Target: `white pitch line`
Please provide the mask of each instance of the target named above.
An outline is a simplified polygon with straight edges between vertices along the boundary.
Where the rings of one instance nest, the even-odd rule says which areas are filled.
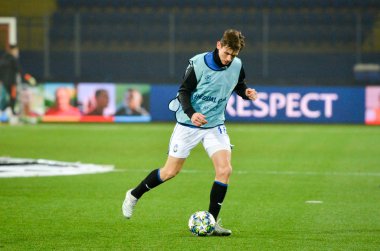
[[[310,204],[322,204],[323,202],[324,201],[312,200],[308,200],[310,201],[305,201],[305,203]]]
[[[380,176],[380,173],[366,172],[321,172],[307,171],[303,172],[293,171],[252,171],[252,173],[263,174],[283,175],[298,175],[317,176]]]
[[[260,171],[250,170],[252,171],[244,170],[239,170],[237,171],[233,171],[233,174],[243,175],[248,174],[252,174],[275,175],[282,175],[305,176],[351,176],[376,177],[380,177],[380,172],[323,172],[307,171],[303,172],[295,171]],[[195,170],[183,169],[180,173],[187,173],[191,174],[204,173],[212,173],[214,169],[206,170]],[[153,169],[117,169],[116,172],[149,172]]]

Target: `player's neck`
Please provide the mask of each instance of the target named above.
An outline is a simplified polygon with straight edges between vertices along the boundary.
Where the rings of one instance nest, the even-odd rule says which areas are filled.
[[[230,66],[232,62],[231,61],[228,65],[224,65],[221,61],[219,55],[219,51],[216,47],[215,50],[213,52],[213,59],[217,66],[221,68],[225,67],[229,67]]]

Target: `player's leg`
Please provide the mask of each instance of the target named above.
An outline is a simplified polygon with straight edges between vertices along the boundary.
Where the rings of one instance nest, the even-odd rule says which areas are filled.
[[[3,87],[4,91],[3,98],[3,105],[2,109],[5,111],[9,106],[10,108],[11,92],[11,85],[5,85],[4,83]]]
[[[189,135],[189,129],[192,134],[191,128],[185,127],[177,124],[173,131],[171,139],[169,143],[169,152],[168,157],[164,166],[160,169],[156,169],[151,172],[136,188],[131,191],[131,193],[137,200],[146,192],[159,185],[165,181],[170,179],[176,176],[180,171],[186,159],[189,155],[191,150],[198,142],[194,141],[186,141],[186,135]]]
[[[164,166],[160,170],[160,176],[161,180],[166,181],[176,176],[181,170],[186,159],[187,158],[177,158],[172,156],[168,156],[167,160]]]
[[[227,150],[222,150],[217,152],[212,156],[212,160],[215,170],[215,179],[211,189],[210,198],[209,212],[213,215],[215,219],[217,219],[228,188],[229,178],[231,174],[232,170],[231,163],[231,152]]]
[[[13,115],[16,115],[15,107],[16,103],[17,95],[17,86],[15,85],[11,85],[10,88],[10,105]]]
[[[197,131],[193,128],[182,126],[177,124],[173,132],[169,145],[169,155],[165,164],[161,169],[156,169],[151,172],[136,188],[128,190],[122,208],[123,213],[126,218],[130,218],[133,212],[134,207],[143,194],[166,181],[176,176],[180,171],[186,159],[189,155],[192,148],[193,148],[198,144],[201,139],[201,136],[197,136]]]
[[[211,158],[214,166],[215,172],[215,181],[222,184],[227,184],[229,183],[229,179],[232,172],[231,159],[231,151],[229,150],[220,150],[212,155]]]
[[[231,235],[231,230],[223,228],[218,217],[222,205],[227,191],[229,179],[232,171],[231,162],[231,152],[228,150],[221,150],[212,155],[212,160],[214,165],[215,171],[215,180],[212,186],[210,194],[210,198],[209,211],[214,217],[217,222],[215,226],[215,229],[212,235],[225,236]]]
[[[210,196],[209,212],[212,214],[217,222],[214,233],[216,235],[226,236],[231,234],[230,230],[222,228],[218,218],[219,213],[227,191],[230,176],[232,172],[231,159],[231,149],[230,140],[224,126],[222,126],[212,130],[206,136],[204,140],[204,146],[209,155],[212,160],[214,166],[215,172],[215,179],[211,189]]]
[[[163,168],[154,170],[146,176],[146,177],[138,186],[133,189],[128,190],[124,201],[122,207],[122,211],[124,216],[129,219],[132,216],[133,210],[137,202],[142,196],[144,194],[150,190],[158,186],[164,182],[172,178],[177,174],[178,174],[182,167],[186,159],[177,158],[169,156]]]
[[[147,192],[155,187],[172,178],[176,176],[180,171],[185,161],[185,158],[177,158],[170,156],[168,156],[167,160],[164,166],[160,169],[156,169],[151,172],[136,188],[131,191],[131,193],[135,198],[139,199],[146,192]]]

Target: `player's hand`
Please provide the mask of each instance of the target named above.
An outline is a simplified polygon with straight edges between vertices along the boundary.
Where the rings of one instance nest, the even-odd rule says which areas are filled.
[[[203,114],[199,113],[194,113],[191,118],[191,121],[194,125],[199,127],[203,125],[208,123],[206,119],[204,118],[206,118]]]
[[[255,101],[257,98],[257,94],[256,90],[251,88],[247,88],[245,92],[246,95],[250,100]]]
[[[29,84],[33,86],[36,85],[36,79],[31,75],[27,73],[27,74],[24,75],[25,80],[28,81]]]

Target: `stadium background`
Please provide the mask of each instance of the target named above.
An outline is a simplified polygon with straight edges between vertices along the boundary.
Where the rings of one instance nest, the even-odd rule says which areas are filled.
[[[42,87],[45,83],[71,83],[76,86],[81,83],[112,83],[118,85],[122,83],[139,83],[151,85],[152,92],[158,90],[166,94],[156,101],[150,100],[150,94],[145,95],[147,109],[160,112],[152,114],[153,120],[167,121],[172,119],[167,110],[157,107],[169,101],[175,94],[175,89],[169,86],[167,90],[160,87],[179,84],[190,57],[199,52],[212,50],[224,30],[231,27],[242,30],[246,37],[247,45],[241,54],[247,73],[247,81],[250,86],[259,86],[262,93],[259,99],[266,98],[264,106],[271,107],[271,100],[276,110],[300,109],[303,97],[316,89],[279,89],[275,87],[326,87],[318,90],[319,94],[334,92],[340,105],[334,105],[332,118],[320,116],[314,120],[302,114],[294,119],[286,114],[271,116],[265,107],[252,108],[252,104],[242,104],[249,109],[261,109],[267,116],[240,116],[236,121],[324,122],[363,123],[375,124],[380,123],[380,97],[380,89],[363,89],[369,85],[380,84],[380,3],[374,0],[354,1],[333,0],[315,1],[299,1],[295,0],[277,1],[264,0],[252,1],[123,1],[119,0],[105,1],[101,0],[91,1],[58,0],[34,1],[19,0],[0,3],[0,16],[12,16],[17,18],[18,42],[21,49],[21,63],[25,72],[33,73]],[[324,110],[323,104],[311,104],[322,100],[318,98],[306,104],[306,108]],[[7,39],[3,34],[0,41],[5,47]],[[35,109],[41,111],[48,109],[47,105]],[[43,89],[41,95],[45,97],[45,103],[49,103]],[[117,119],[122,122],[135,121],[128,119]],[[280,92],[283,97],[274,97],[276,92]],[[84,110],[80,101],[75,105]],[[86,119],[84,121],[103,121],[96,119]],[[360,100],[350,103],[349,99]],[[343,89],[330,89],[338,86]],[[266,93],[266,86],[271,90]],[[349,110],[354,115],[351,119]],[[289,97],[295,93],[297,97]]]
[[[0,1],[0,16],[17,16],[19,42],[21,49],[21,62],[26,70],[33,73],[39,81],[118,82],[179,83],[188,59],[197,52],[213,50],[215,42],[226,28],[232,27],[242,30],[246,37],[247,45],[241,56],[247,70],[248,82],[275,85],[358,85],[354,78],[353,67],[356,63],[380,63],[380,23],[379,14],[380,2],[375,0],[325,0],[319,1],[285,0],[197,1],[109,0],[55,0],[36,1],[19,0],[15,1]]]

